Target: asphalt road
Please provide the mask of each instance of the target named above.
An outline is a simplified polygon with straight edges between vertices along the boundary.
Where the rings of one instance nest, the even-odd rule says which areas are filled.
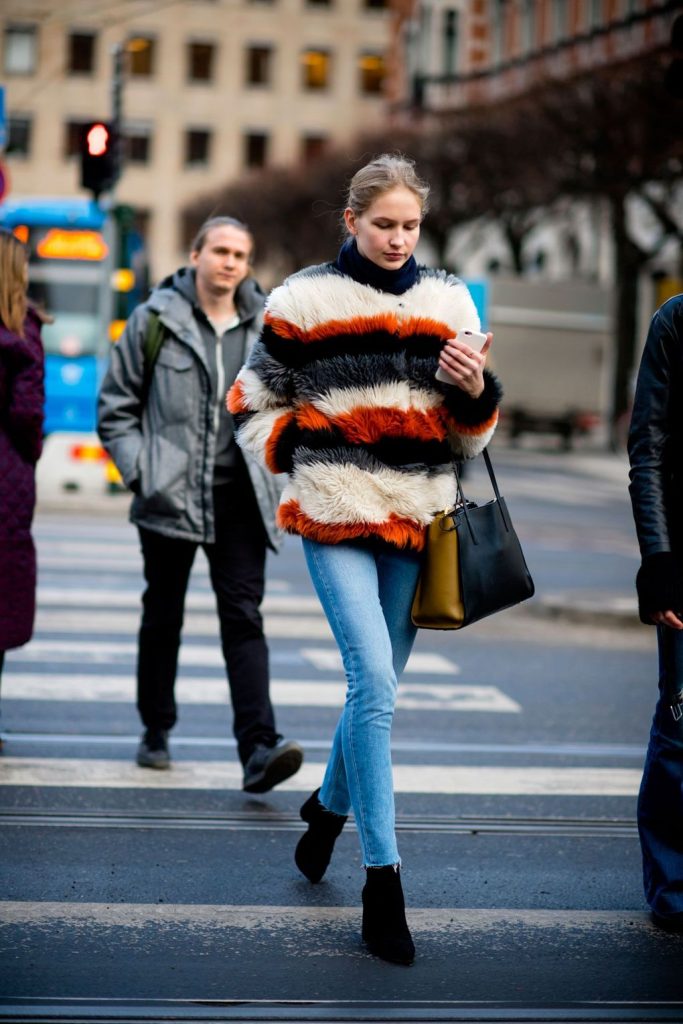
[[[2,701],[5,747],[0,763],[0,1020],[683,1020],[683,939],[654,929],[643,901],[634,808],[655,690],[654,635],[633,622],[632,582],[637,562],[622,460],[604,456],[562,456],[499,452],[499,476],[539,591],[533,602],[457,634],[422,632],[402,684],[393,737],[399,837],[409,918],[419,955],[409,970],[374,960],[360,946],[360,894],[363,878],[355,829],[347,826],[324,882],[311,887],[293,865],[300,802],[318,784],[344,690],[333,643],[316,601],[295,538],[270,563],[266,615],[279,729],[304,743],[307,758],[300,774],[263,799],[242,794],[208,578],[200,555],[193,576],[178,685],[181,718],[171,740],[175,766],[168,774],[143,771],[132,763],[139,730],[134,704],[135,641],[141,580],[136,538],[119,497],[78,510],[77,496],[42,501],[35,525],[40,561],[39,610],[33,642],[7,656]],[[479,470],[466,483],[474,497],[486,493]]]

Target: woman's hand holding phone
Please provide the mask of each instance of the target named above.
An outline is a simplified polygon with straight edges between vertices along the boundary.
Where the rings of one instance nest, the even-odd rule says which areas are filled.
[[[462,329],[458,331],[455,338],[448,339],[442,349],[439,360],[439,367],[436,373],[436,379],[444,383],[459,387],[473,398],[479,397],[484,389],[483,371],[487,354],[493,339],[493,334]]]

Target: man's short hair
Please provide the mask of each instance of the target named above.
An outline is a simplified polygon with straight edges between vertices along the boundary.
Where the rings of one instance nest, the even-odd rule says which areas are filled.
[[[251,249],[249,257],[250,263],[253,257],[254,245],[254,238],[250,229],[247,224],[233,217],[227,216],[219,216],[210,218],[203,222],[196,234],[191,244],[190,252],[199,252],[203,247],[210,231],[217,227],[229,226],[240,230],[247,234],[251,242]]]

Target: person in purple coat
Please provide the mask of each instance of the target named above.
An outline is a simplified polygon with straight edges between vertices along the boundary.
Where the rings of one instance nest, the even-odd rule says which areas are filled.
[[[35,468],[42,446],[44,391],[44,354],[41,339],[41,327],[45,317],[27,300],[28,258],[26,247],[11,233],[1,230],[0,235],[0,679],[5,651],[24,645],[32,635],[35,610],[36,558],[31,529],[35,500]]]

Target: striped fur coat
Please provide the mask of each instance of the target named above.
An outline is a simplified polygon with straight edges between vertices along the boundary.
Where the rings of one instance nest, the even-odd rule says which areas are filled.
[[[277,514],[281,528],[327,544],[375,535],[399,547],[423,548],[426,528],[437,512],[454,504],[455,488],[451,459],[473,457],[487,445],[496,425],[500,391],[496,378],[485,370],[485,392],[475,401],[457,386],[441,385],[435,378],[440,348],[460,328],[479,329],[477,311],[465,284],[444,272],[420,267],[416,283],[402,295],[382,292],[342,274],[331,263],[297,272],[272,292],[267,302],[263,332],[228,395],[228,407],[235,417],[238,443],[275,473],[290,474]]]

